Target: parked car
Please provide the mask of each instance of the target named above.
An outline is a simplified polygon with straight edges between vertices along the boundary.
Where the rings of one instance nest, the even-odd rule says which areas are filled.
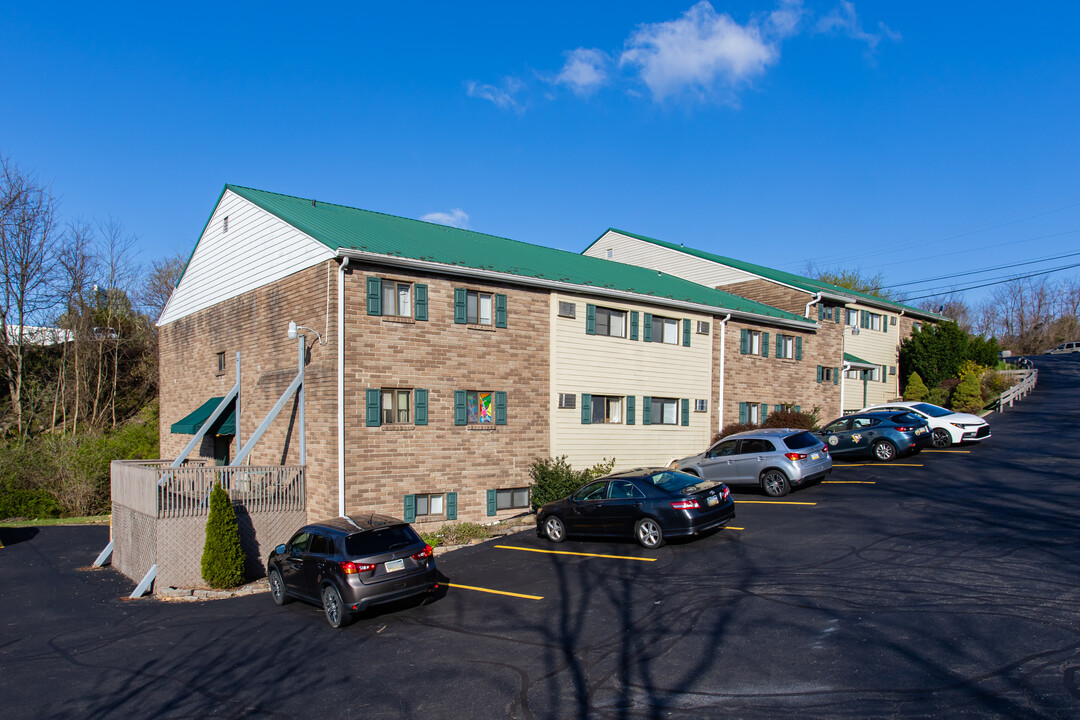
[[[760,486],[767,495],[774,497],[786,495],[791,489],[825,477],[833,470],[828,447],[808,431],[795,429],[777,429],[769,428],[735,433],[716,442],[703,453],[675,461],[673,468],[708,480],[721,481],[732,486],[745,485]]]
[[[865,407],[861,412],[891,411],[902,412],[910,412],[925,420],[931,428],[933,447],[940,449],[965,442],[982,441],[992,436],[989,425],[983,418],[972,414],[955,412],[926,402],[906,401],[900,401]]]
[[[336,628],[349,624],[355,614],[372,605],[384,603],[419,594],[434,592],[436,588],[436,566],[432,547],[424,542],[409,524],[388,516],[373,514],[364,516],[340,517],[304,526],[286,543],[277,546],[267,560],[267,575],[272,598],[276,604],[282,605],[296,598],[321,605],[330,625]]]
[[[1047,354],[1079,353],[1080,353],[1080,342],[1066,342],[1044,352]]]
[[[869,455],[878,461],[889,462],[900,456],[919,452],[932,443],[932,435],[927,422],[916,415],[908,412],[864,412],[839,418],[827,424],[815,435],[828,444],[830,451],[834,456],[855,455]]]
[[[722,483],[704,479],[667,468],[643,468],[607,476],[590,482],[565,499],[543,505],[537,513],[537,535],[556,543],[561,542],[569,535],[621,537],[632,537],[648,550],[660,547],[666,538],[696,535],[723,525],[735,517],[734,504],[728,487]]]

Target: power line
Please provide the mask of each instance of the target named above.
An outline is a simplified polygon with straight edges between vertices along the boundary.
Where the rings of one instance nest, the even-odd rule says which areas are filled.
[[[990,286],[1004,284],[1010,282],[1053,273],[1073,268],[1080,267],[1080,263],[1068,265],[1023,275],[1015,276],[1011,276],[1007,278],[961,288],[955,288],[950,290],[913,297],[905,298],[903,302],[909,302],[922,299],[947,295]]]
[[[1012,268],[1071,257],[1080,255],[1080,251],[1076,252],[1068,253],[1032,260],[1002,265],[959,273],[938,276],[921,280],[911,281],[884,286],[885,289],[891,289],[911,285],[916,285],[988,272]]]

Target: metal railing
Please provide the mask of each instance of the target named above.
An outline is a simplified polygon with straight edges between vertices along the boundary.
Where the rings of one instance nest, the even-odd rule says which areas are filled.
[[[999,397],[995,405],[995,410],[1002,412],[1007,408],[1011,408],[1015,402],[1022,399],[1033,390],[1037,382],[1038,372],[1037,368],[1024,371],[1015,371],[1005,372],[1001,374],[1018,374],[1023,373],[1025,376],[1020,382],[1004,391]]]
[[[219,466],[194,464],[171,468],[160,461],[117,461],[112,462],[112,500],[116,503],[153,517],[164,518],[203,516],[209,513],[209,495],[215,484],[223,484],[233,502],[241,505],[250,513],[291,511],[305,509],[305,475],[303,466]]]

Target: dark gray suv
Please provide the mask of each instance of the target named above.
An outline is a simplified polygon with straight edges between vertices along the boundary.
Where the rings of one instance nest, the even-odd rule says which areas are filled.
[[[730,486],[750,485],[759,486],[768,496],[777,497],[785,495],[793,488],[823,478],[832,471],[832,460],[825,443],[806,430],[765,428],[733,434],[718,440],[703,453],[675,461],[673,468],[707,479],[722,482]]]
[[[354,614],[370,606],[437,590],[436,568],[432,547],[424,542],[409,524],[388,516],[373,514],[362,516],[346,516],[304,526],[287,543],[277,546],[267,560],[267,574],[272,598],[279,606],[295,598],[321,604],[329,624],[336,628],[349,624]]]

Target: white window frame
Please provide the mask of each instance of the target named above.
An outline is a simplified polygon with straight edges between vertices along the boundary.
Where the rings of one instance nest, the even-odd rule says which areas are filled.
[[[748,354],[753,355],[762,355],[762,332],[755,330],[748,330]]]
[[[413,401],[413,394],[411,389],[386,388],[380,390],[380,416],[382,425],[401,424],[411,424],[413,415],[412,409]],[[405,404],[404,408],[400,407],[402,398],[404,398]]]
[[[627,338],[628,313],[624,310],[605,307],[597,306],[595,310],[595,335],[623,338]],[[614,332],[614,326],[613,319],[618,319],[621,331],[620,333]],[[602,325],[601,320],[602,314],[604,317],[604,323]],[[602,326],[606,332],[601,332]]]
[[[746,403],[747,411],[747,422],[757,424],[761,423],[761,405],[757,402],[748,402]]]
[[[592,424],[623,424],[623,408],[625,407],[624,396],[591,395],[592,410],[591,421]],[[598,420],[597,415],[598,411],[602,406],[602,419]]]
[[[414,309],[413,296],[413,283],[381,278],[381,305],[380,310],[382,316],[412,318]]]

